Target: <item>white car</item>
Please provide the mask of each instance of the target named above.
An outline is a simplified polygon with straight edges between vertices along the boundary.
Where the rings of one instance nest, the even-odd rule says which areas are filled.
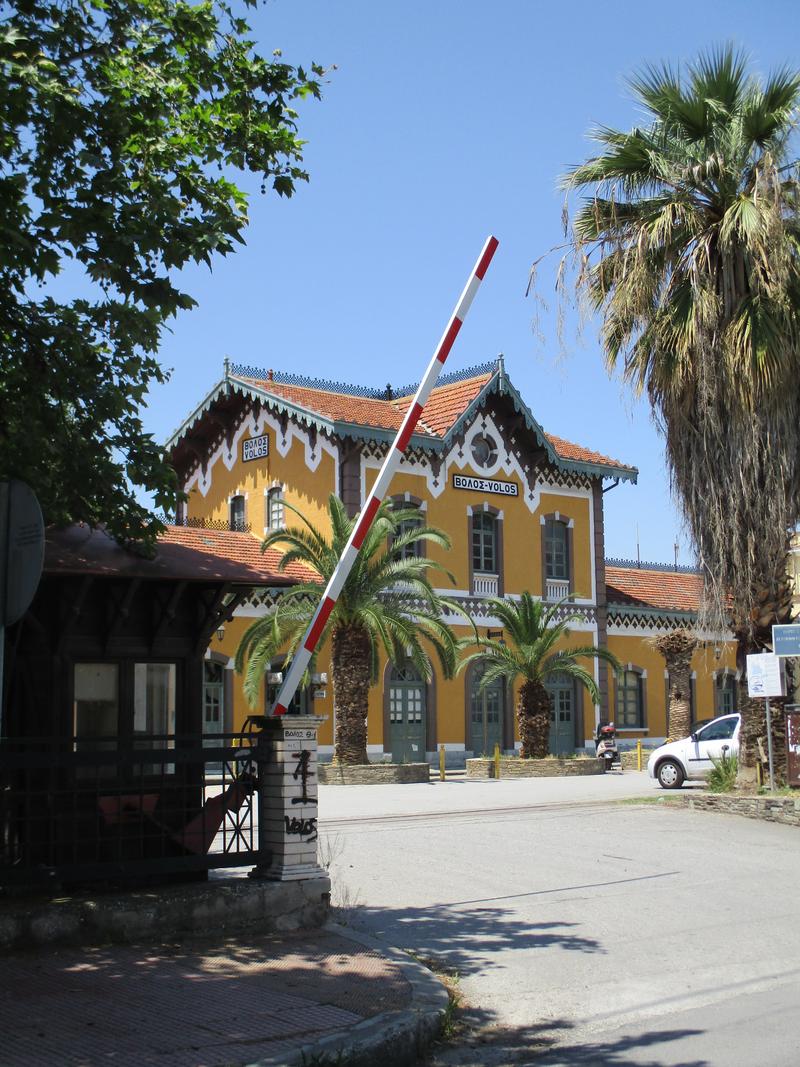
[[[739,714],[730,714],[713,720],[686,738],[666,744],[654,750],[648,760],[647,768],[649,776],[657,780],[664,789],[680,788],[686,779],[693,780],[704,779],[713,768],[712,759],[720,759],[724,756],[738,755],[741,718]]]

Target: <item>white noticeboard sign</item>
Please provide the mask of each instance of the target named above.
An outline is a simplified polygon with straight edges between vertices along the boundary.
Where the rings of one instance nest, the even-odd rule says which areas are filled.
[[[747,655],[748,696],[758,698],[780,697],[784,695],[784,675],[782,659],[771,653]]]

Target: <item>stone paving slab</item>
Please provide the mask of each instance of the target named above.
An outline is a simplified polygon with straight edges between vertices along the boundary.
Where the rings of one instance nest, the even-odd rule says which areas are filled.
[[[3,1039],[0,1060],[5,1067],[227,1067],[231,1065],[289,1061],[299,1047],[363,1025],[383,1013],[403,1012],[412,1002],[412,988],[399,961],[327,929],[310,935],[275,937],[245,935],[220,943],[184,942],[176,945],[69,948],[9,955],[0,960],[0,1033]]]

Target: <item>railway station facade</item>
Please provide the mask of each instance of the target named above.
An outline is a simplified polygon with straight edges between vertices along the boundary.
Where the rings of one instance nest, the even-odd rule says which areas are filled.
[[[389,493],[394,501],[418,504],[429,523],[450,535],[451,550],[428,549],[455,577],[455,586],[440,589],[470,613],[481,634],[500,627],[485,599],[491,596],[514,597],[526,590],[550,603],[569,597],[570,642],[609,647],[624,667],[618,672],[593,664],[601,702],[593,705],[586,690],[567,679],[552,682],[551,753],[570,753],[590,745],[598,718],[615,720],[623,743],[655,743],[666,737],[668,677],[653,639],[675,627],[693,626],[701,593],[701,577],[689,569],[635,563],[605,558],[603,506],[606,492],[621,481],[636,482],[637,468],[547,433],[511,381],[502,358],[441,379],[429,399]],[[226,363],[224,376],[175,432],[167,446],[188,498],[178,517],[178,524],[245,531],[255,539],[296,520],[288,502],[316,525],[327,528],[327,497],[335,492],[353,516],[359,511],[413,396],[415,385],[374,390]],[[447,681],[436,669],[430,682],[417,676],[412,667],[381,662],[380,681],[370,692],[367,744],[371,759],[430,760],[441,745],[455,764],[467,755],[515,748],[514,696],[499,685],[481,690],[479,664]],[[249,713],[239,678],[231,675],[236,647],[251,620],[273,610],[280,590],[266,587],[238,607],[232,620],[213,638],[205,662],[204,693],[207,728],[237,730]],[[736,706],[734,643],[720,635],[702,635],[692,662],[692,698],[694,718],[707,718]],[[320,755],[332,751],[334,707],[330,671],[323,649],[313,684],[298,696],[294,709],[326,717],[320,733]],[[279,659],[265,679],[263,710],[267,710],[283,675]],[[468,633],[458,615],[450,620],[458,634]]]

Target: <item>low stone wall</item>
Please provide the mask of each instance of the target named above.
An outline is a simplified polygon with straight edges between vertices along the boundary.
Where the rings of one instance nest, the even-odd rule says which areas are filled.
[[[730,794],[693,793],[661,798],[672,804],[677,804],[696,810],[718,812],[733,814],[800,827],[800,797],[743,796]]]
[[[554,758],[536,759],[500,758],[500,778],[580,776],[604,774],[604,760],[595,758],[582,758],[564,759]],[[495,775],[495,761],[491,758],[466,759],[466,778],[471,779],[493,779]]]
[[[399,764],[381,763],[349,765],[327,763],[318,765],[319,783],[325,785],[401,784],[414,784],[430,782],[431,766],[427,763]]]
[[[637,753],[635,749],[629,749],[620,751],[623,769],[637,770],[638,766]],[[657,746],[642,749],[642,762],[641,769],[646,771],[648,759]]]
[[[0,950],[54,944],[98,945],[168,937],[219,936],[251,929],[260,933],[278,933],[318,928],[328,920],[330,905],[330,879],[326,876],[303,880],[277,882],[239,878],[212,879],[205,883],[155,887],[145,890],[104,894],[78,894],[45,901],[10,898],[0,902]]]

